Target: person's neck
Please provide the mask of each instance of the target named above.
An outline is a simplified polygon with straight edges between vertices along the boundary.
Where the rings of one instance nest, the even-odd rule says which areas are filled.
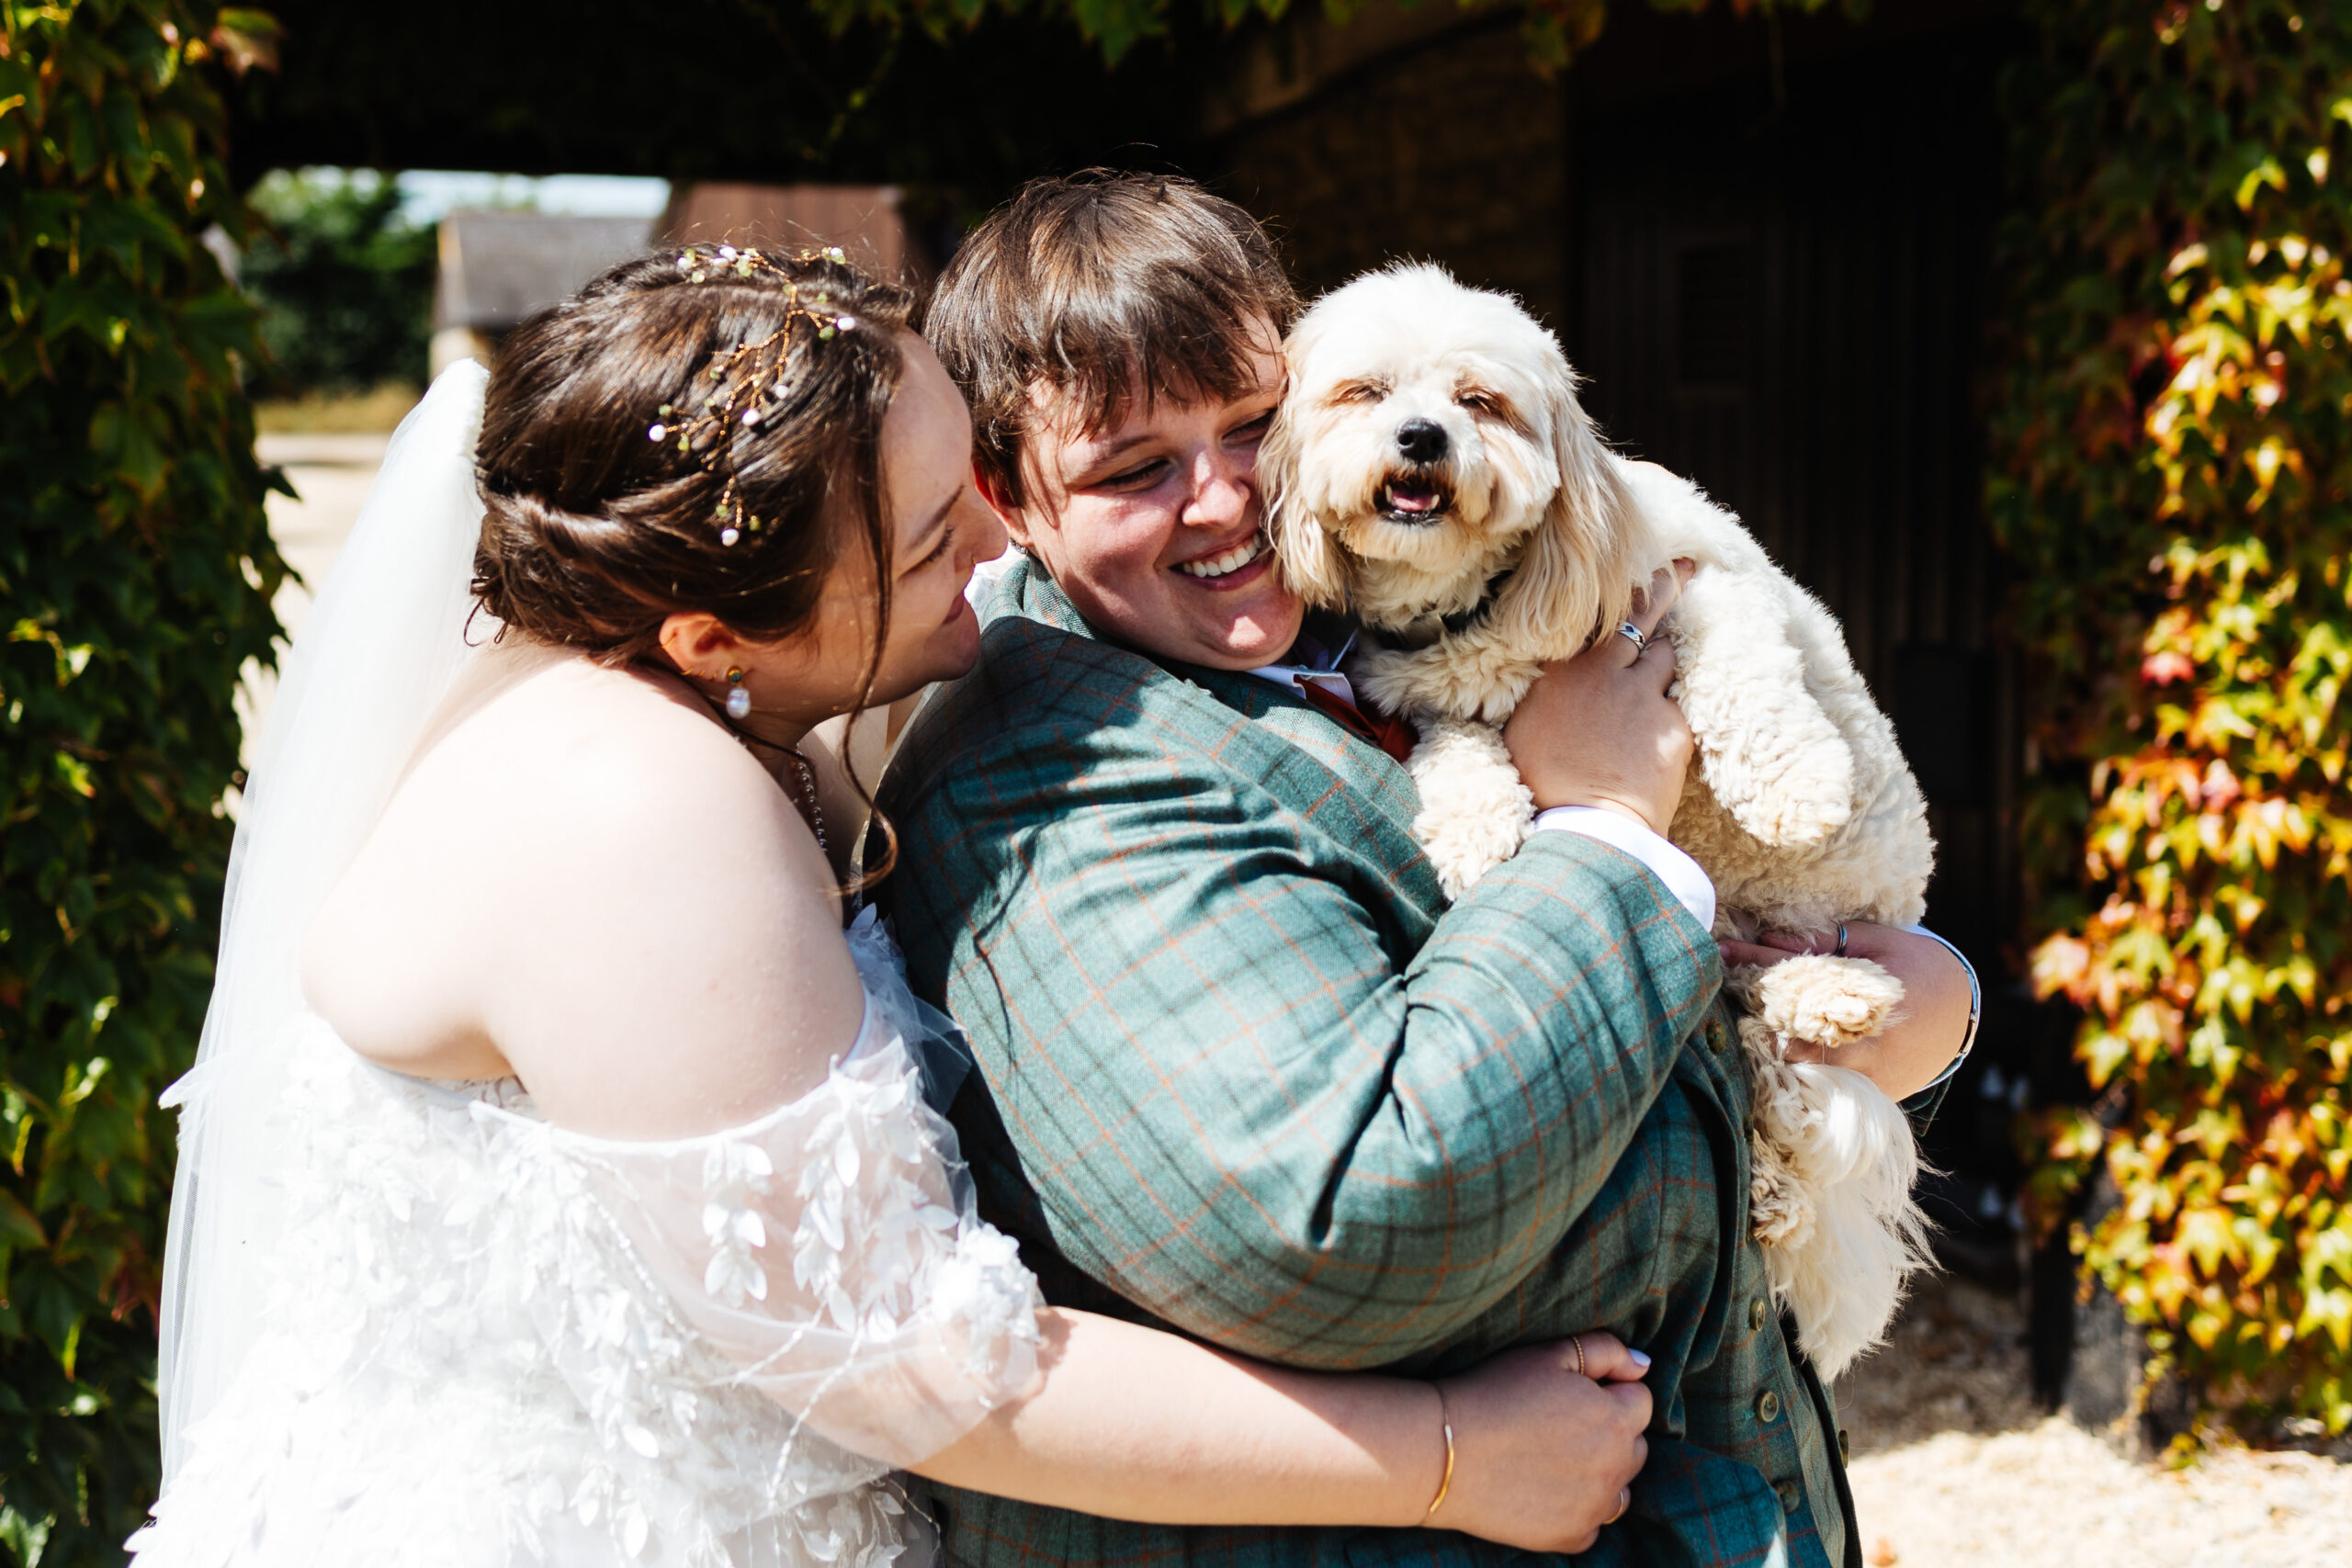
[[[742,721],[722,720],[771,775],[790,791],[800,788],[801,746],[814,724],[756,712]]]
[[[1274,666],[1322,667],[1344,659],[1356,633],[1355,624],[1343,615],[1327,610],[1309,610],[1304,618],[1299,631],[1283,655],[1268,662]]]
[[[794,716],[756,711],[743,720],[731,722],[731,728],[765,749],[779,750],[797,750],[809,733],[823,718],[805,719]]]
[[[809,731],[827,716],[806,716],[775,712],[754,712],[741,721],[727,716],[722,704],[674,669],[654,660],[645,660],[639,666],[646,676],[708,715],[712,721],[735,737],[772,776],[785,782],[788,771],[797,781],[797,764],[793,760]]]

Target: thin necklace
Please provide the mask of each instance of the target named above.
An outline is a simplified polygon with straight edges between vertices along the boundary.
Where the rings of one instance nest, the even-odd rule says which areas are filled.
[[[722,728],[747,750],[755,752],[760,746],[782,752],[796,763],[801,787],[795,804],[811,829],[821,853],[830,852],[812,767],[803,754],[796,748],[760,739],[739,728],[719,704],[713,701],[689,680],[687,688],[711,710]],[[787,794],[794,794],[786,784]]]
[[[821,852],[828,852],[828,843],[812,767],[803,754],[795,748],[778,747],[796,764],[801,784],[802,798],[795,803],[803,809]]]

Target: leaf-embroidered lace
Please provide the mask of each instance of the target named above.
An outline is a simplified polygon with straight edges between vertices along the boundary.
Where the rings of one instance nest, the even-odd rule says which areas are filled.
[[[367,1066],[314,1017],[302,1022],[283,1107],[298,1135],[282,1256],[273,1259],[266,1331],[228,1393],[189,1435],[189,1459],[131,1544],[141,1567],[640,1564],[682,1568],[882,1567],[930,1545],[888,1474],[947,1446],[1036,1377],[1036,1292],[1011,1241],[978,1221],[950,1131],[924,1100],[915,1054],[941,1021],[908,996],[888,942],[868,922],[851,934],[869,995],[859,1041],[816,1090],[742,1127],[694,1139],[639,1144],[582,1137],[537,1119],[516,1084],[430,1085]]]

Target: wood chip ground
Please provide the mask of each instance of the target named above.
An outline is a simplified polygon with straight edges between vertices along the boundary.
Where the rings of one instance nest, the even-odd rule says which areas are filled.
[[[2352,1465],[2308,1453],[2223,1450],[2178,1472],[2128,1458],[2061,1416],[2045,1416],[2030,1398],[2021,1312],[2014,1302],[1960,1281],[1935,1280],[1919,1292],[1888,1346],[1853,1370],[1838,1388],[1840,1417],[1849,1435],[1864,1558],[1874,1568],[2352,1568]]]

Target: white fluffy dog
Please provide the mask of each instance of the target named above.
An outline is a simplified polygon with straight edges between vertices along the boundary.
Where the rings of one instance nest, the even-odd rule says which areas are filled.
[[[1699,567],[1663,628],[1679,655],[1678,698],[1699,750],[1669,835],[1713,877],[1720,903],[1716,934],[1751,939],[1764,930],[1824,931],[1849,919],[1909,924],[1921,917],[1933,852],[1919,793],[1828,612],[1777,569],[1742,525],[1685,480],[1608,453],[1576,397],[1577,378],[1553,338],[1509,297],[1470,289],[1431,265],[1398,265],[1361,277],[1316,303],[1286,343],[1290,389],[1260,459],[1269,487],[1269,529],[1289,581],[1312,603],[1351,610],[1371,636],[1349,671],[1360,693],[1418,723],[1421,742],[1408,764],[1422,797],[1416,830],[1452,897],[1518,850],[1532,824],[1532,800],[1501,742],[1499,728],[1545,661],[1570,657],[1626,616],[1636,590],[1670,560],[1688,558]],[[1826,1378],[1878,1342],[1924,1252],[1925,1221],[1909,1196],[1919,1159],[1906,1118],[1860,1073],[1786,1059],[1792,1040],[1838,1046],[1877,1032],[1902,999],[1900,982],[1867,960],[1818,955],[1731,975],[1754,1086],[1752,1224],[1805,1351]]]

